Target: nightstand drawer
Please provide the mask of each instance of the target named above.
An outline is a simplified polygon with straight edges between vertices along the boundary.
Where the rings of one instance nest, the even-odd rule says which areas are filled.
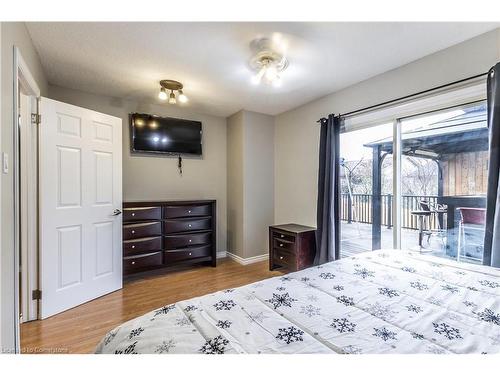
[[[279,239],[291,242],[295,242],[295,236],[275,231],[273,231],[273,237]]]
[[[192,219],[169,219],[165,220],[163,224],[165,233],[175,233],[193,231],[209,230],[211,227],[211,218],[202,218],[196,219]]]
[[[273,247],[277,249],[281,249],[286,250],[293,252],[295,251],[295,244],[296,243],[283,240],[276,238],[274,238],[273,243]]]
[[[136,207],[134,208],[127,208],[123,209],[123,222],[134,221],[158,220],[161,220],[161,207]]]
[[[190,248],[186,248],[174,250],[169,250],[164,252],[165,262],[166,263],[179,261],[209,256],[211,255],[211,245],[195,247]]]
[[[278,249],[274,249],[274,253],[273,258],[274,263],[283,266],[293,269],[296,267],[296,258],[294,254]]]
[[[149,237],[145,238],[130,240],[123,241],[123,251],[124,255],[128,255],[135,254],[143,252],[152,251],[158,251],[162,249],[161,242],[161,237]]]
[[[124,274],[130,273],[151,267],[160,266],[163,264],[162,253],[160,252],[152,253],[134,256],[126,257],[123,260],[123,270]]]
[[[188,234],[170,235],[164,237],[165,249],[173,249],[185,247],[193,245],[197,245],[208,244],[211,242],[211,233],[198,233],[196,234]]]
[[[123,240],[135,239],[143,237],[147,237],[160,236],[161,234],[161,222],[153,222],[149,223],[133,224],[123,225]]]
[[[182,206],[166,206],[164,209],[164,217],[167,218],[192,217],[195,216],[211,216],[211,205],[184,205]]]

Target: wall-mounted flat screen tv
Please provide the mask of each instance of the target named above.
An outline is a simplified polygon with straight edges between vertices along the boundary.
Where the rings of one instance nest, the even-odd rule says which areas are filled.
[[[130,115],[131,125],[131,148],[133,153],[148,153],[174,155],[179,155],[183,154],[192,155],[202,155],[202,123],[198,121],[193,121],[182,119],[154,116],[154,115],[134,113]]]

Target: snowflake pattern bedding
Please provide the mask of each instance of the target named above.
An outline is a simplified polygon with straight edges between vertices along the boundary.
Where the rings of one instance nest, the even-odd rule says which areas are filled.
[[[464,264],[420,254],[396,250],[382,250],[362,254],[290,274],[168,305],[125,323],[108,333],[95,349],[97,353],[133,354],[138,353],[199,353],[212,354],[235,353],[455,353],[500,353],[500,269]]]

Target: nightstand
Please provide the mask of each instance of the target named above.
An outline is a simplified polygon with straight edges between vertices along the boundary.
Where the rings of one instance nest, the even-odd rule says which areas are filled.
[[[281,225],[269,226],[269,269],[273,270],[279,267],[283,267],[293,271],[297,271],[308,267],[312,265],[314,260],[316,248],[315,243],[315,228],[296,224],[285,224]]]

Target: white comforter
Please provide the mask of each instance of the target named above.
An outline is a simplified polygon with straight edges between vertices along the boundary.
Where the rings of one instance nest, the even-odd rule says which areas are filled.
[[[96,353],[202,353],[211,354],[234,353],[494,353],[500,352],[500,270],[481,266],[469,265],[398,250],[386,250],[366,253],[297,272],[281,277],[276,277],[235,289],[230,289],[169,305],[125,323],[108,333],[96,348]]]

